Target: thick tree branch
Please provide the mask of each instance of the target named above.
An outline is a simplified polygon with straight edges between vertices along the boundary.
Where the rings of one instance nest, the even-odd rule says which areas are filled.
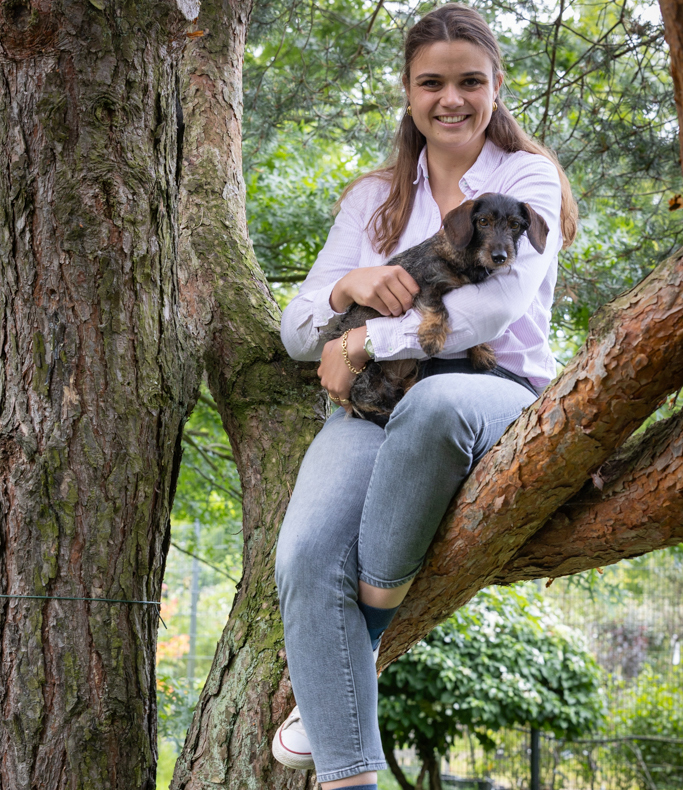
[[[679,135],[682,166],[683,164],[683,122],[683,2],[679,0],[659,0],[660,7],[664,23],[665,38],[670,48],[671,66],[674,88],[674,94],[679,122]]]
[[[428,557],[390,631],[382,664],[398,656],[480,589],[493,582],[499,572],[550,516],[578,491],[591,473],[601,466],[654,409],[663,395],[680,387],[683,379],[683,256],[677,255],[665,262],[635,288],[603,308],[592,321],[589,340],[560,377],[516,423],[474,471],[452,504]]]
[[[551,519],[530,539],[498,573],[493,581],[504,584],[544,576],[553,578],[615,563],[622,559],[636,556],[683,542],[683,411],[651,426],[646,433],[631,440],[584,485],[580,492],[555,513]]]

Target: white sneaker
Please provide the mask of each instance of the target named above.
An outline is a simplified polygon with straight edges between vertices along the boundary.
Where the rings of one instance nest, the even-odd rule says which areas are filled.
[[[276,760],[285,765],[292,768],[305,770],[315,768],[310,745],[297,705],[295,706],[289,716],[277,730],[272,743],[272,752]],[[381,645],[381,636],[380,641],[373,653],[375,665],[377,662]]]
[[[277,730],[272,743],[272,752],[276,760],[290,768],[306,770],[315,768],[311,750],[310,743],[304,728],[299,711],[296,705],[289,716]]]

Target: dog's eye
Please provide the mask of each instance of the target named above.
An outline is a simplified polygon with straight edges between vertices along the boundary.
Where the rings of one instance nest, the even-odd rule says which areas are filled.
[[[481,226],[488,226],[488,220],[485,218],[481,218],[478,220],[478,224]]]
[[[520,225],[520,223],[515,221],[510,221],[509,225],[511,229],[515,230],[519,229]]]

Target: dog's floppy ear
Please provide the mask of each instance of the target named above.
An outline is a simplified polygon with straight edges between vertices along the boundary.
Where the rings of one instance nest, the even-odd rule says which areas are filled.
[[[446,237],[453,247],[460,250],[465,249],[472,239],[474,228],[472,222],[472,216],[475,200],[468,200],[451,211],[444,217],[443,224],[444,230]]]
[[[527,212],[529,220],[529,226],[526,232],[529,240],[534,249],[539,253],[543,253],[545,249],[547,236],[549,231],[546,221],[527,203],[523,203]]]

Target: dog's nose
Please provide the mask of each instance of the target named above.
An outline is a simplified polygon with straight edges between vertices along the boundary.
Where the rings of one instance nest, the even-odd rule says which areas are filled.
[[[507,259],[507,253],[504,251],[496,251],[491,254],[492,259],[495,264],[500,265],[504,263]]]

